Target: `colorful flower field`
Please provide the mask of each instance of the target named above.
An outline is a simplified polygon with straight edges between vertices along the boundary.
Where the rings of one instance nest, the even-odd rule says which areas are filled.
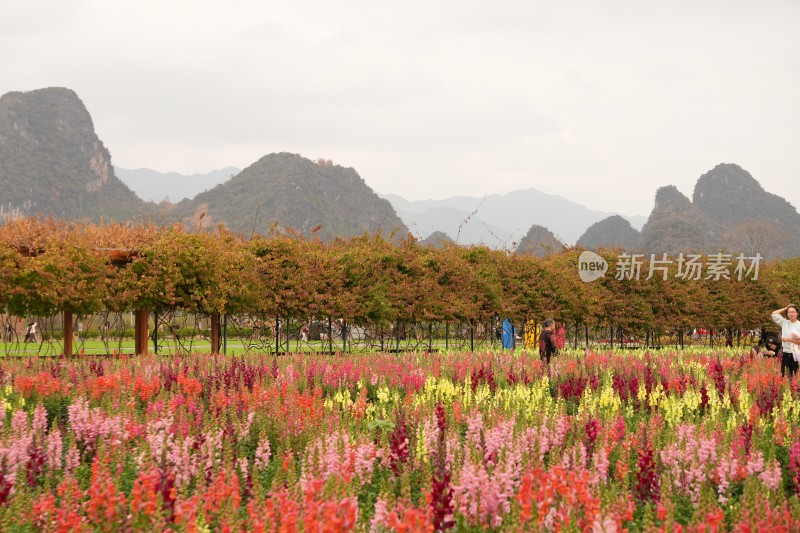
[[[780,377],[778,361],[731,352],[665,350],[657,352],[562,353],[546,368],[535,354],[523,352],[326,356],[212,356],[207,354],[135,358],[5,359],[1,361],[0,528],[4,531],[399,531],[800,531],[800,388]]]

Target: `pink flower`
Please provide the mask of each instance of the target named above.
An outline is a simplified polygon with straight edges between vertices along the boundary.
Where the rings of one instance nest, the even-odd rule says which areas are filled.
[[[776,491],[779,489],[781,481],[781,467],[774,459],[771,466],[767,468],[758,476],[766,488],[771,491]]]
[[[47,442],[47,466],[52,471],[62,469],[62,460],[63,442],[60,430],[55,426],[48,435]]]
[[[256,450],[255,455],[254,467],[257,469],[262,469],[266,468],[269,462],[271,455],[271,450],[270,446],[269,439],[265,437],[259,445]]]
[[[591,477],[590,484],[595,485],[604,484],[608,478],[608,471],[610,464],[607,449],[604,447],[593,454],[592,462],[597,472]]]
[[[760,473],[764,470],[764,459],[762,451],[756,451],[750,455],[748,462],[746,466],[748,476],[752,476],[756,475]]]
[[[65,475],[72,473],[80,464],[80,455],[78,449],[73,441],[67,453],[65,460]]]
[[[84,446],[90,452],[94,451],[99,436],[115,444],[119,444],[126,439],[121,416],[110,417],[100,408],[89,409],[87,399],[78,399],[68,407],[69,419],[76,441]]]
[[[32,428],[33,432],[40,437],[44,437],[47,431],[47,416],[45,408],[40,405],[34,409]]]
[[[385,529],[387,525],[386,521],[389,515],[387,504],[385,500],[379,497],[376,502],[373,517],[370,523],[370,533],[376,533]]]
[[[737,467],[737,461],[731,458],[730,455],[725,455],[720,457],[717,469],[718,481],[718,499],[721,505],[725,505],[728,501],[728,497],[725,495],[732,479],[736,473]]]

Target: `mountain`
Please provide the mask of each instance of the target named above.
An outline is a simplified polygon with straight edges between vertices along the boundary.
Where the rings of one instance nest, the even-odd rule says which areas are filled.
[[[633,228],[629,221],[618,215],[614,215],[597,222],[588,228],[578,240],[576,244],[586,249],[593,250],[601,248],[621,248],[630,251],[634,251],[639,249],[641,241],[641,236],[640,232]]]
[[[551,231],[544,227],[539,225],[532,225],[529,229],[525,236],[521,240],[516,250],[517,254],[527,254],[534,255],[538,257],[544,257],[552,253],[558,253],[564,249],[564,244],[556,238],[556,237]]]
[[[709,218],[726,228],[721,238],[723,243],[731,251],[752,254],[758,252],[767,257],[779,255],[785,257],[795,257],[800,255],[800,216],[794,206],[780,196],[765,191],[756,179],[749,172],[734,164],[720,164],[699,178],[694,189],[693,204]]]
[[[456,242],[446,234],[440,231],[436,231],[423,240],[419,241],[421,245],[430,247],[435,248],[443,248],[447,245]]]
[[[496,248],[507,248],[511,246],[512,236],[511,232],[505,229],[490,225],[482,218],[469,212],[458,209],[446,207],[432,207],[421,213],[416,213],[409,211],[397,211],[398,216],[406,223],[413,235],[426,235],[437,232],[453,235],[459,244],[484,244]]]
[[[452,229],[461,227],[462,234],[458,241],[461,245],[483,243],[492,246],[502,247],[514,240],[520,239],[521,232],[533,225],[548,226],[567,243],[574,243],[589,226],[613,214],[607,212],[595,211],[557,195],[547,194],[532,188],[501,195],[489,195],[482,198],[458,196],[440,200],[410,201],[396,195],[384,195],[411,230],[423,235],[436,230],[444,231],[455,236],[457,232]],[[626,216],[634,228],[640,228],[647,218],[643,216]],[[472,226],[469,233],[464,233],[467,226]]]
[[[209,172],[187,175],[180,174],[176,172],[161,172],[147,168],[131,169],[115,168],[116,175],[141,198],[148,201],[159,202],[166,200],[176,203],[186,198],[192,198],[198,194],[226,181],[242,170],[235,167],[227,167]]]
[[[645,252],[673,254],[695,252],[715,253],[720,251],[737,255],[741,253],[752,256],[759,252],[765,258],[800,256],[800,215],[792,205],[780,196],[766,192],[754,177],[737,165],[724,163],[701,175],[696,184],[691,201],[673,186],[662,187],[657,191],[653,210],[641,233],[641,247]]]
[[[800,229],[800,216],[792,205],[780,196],[766,192],[756,179],[748,172],[735,164],[720,164],[701,176],[696,183],[693,195],[693,204],[705,213],[710,218],[722,224],[737,223],[744,217],[755,215],[778,224],[783,220],[788,220],[792,229]]]
[[[139,198],[115,175],[110,154],[95,132],[92,120],[83,103],[73,91],[65,88],[47,88],[26,92],[10,92],[0,97],[0,184],[0,217],[4,219],[10,215],[41,215],[67,219],[87,218],[97,222],[101,217],[122,221],[154,212],[155,206],[146,204]]]
[[[646,253],[712,252],[721,250],[751,255],[800,257],[800,213],[780,196],[765,191],[754,177],[736,164],[721,163],[698,178],[691,201],[673,186],[659,188],[650,218],[621,216],[589,209],[562,197],[530,189],[479,198],[459,196],[441,200],[409,201],[393,194],[382,200],[353,169],[335,165],[329,160],[310,161],[296,154],[268,154],[239,173],[233,166],[205,174],[186,176],[143,169],[119,171],[132,186],[154,200],[185,198],[176,205],[144,202],[116,174],[109,151],[95,132],[91,116],[78,96],[68,88],[48,88],[25,92],[11,92],[0,97],[0,221],[12,216],[39,215],[68,219],[112,220],[123,221],[169,215],[193,227],[207,227],[222,222],[234,231],[247,235],[256,232],[267,233],[275,227],[291,227],[307,235],[315,234],[327,240],[381,230],[386,234],[408,231],[403,219],[417,236],[443,232],[461,244],[482,244],[511,250],[524,228],[530,228],[518,247],[521,253],[546,251],[577,240],[583,247],[637,246]]]
[[[325,240],[331,240],[336,237],[347,237],[380,230],[387,236],[397,230],[404,236],[408,231],[388,201],[377,196],[354,169],[335,165],[329,160],[312,161],[296,154],[274,153],[263,157],[226,182],[198,195],[193,200],[184,200],[175,206],[176,214],[185,221],[191,222],[193,216],[199,221],[199,213],[205,213],[203,223],[207,225],[223,222],[231,231],[248,235],[253,232],[268,233],[273,226],[291,228],[309,236],[313,233]]]
[[[647,222],[642,229],[642,247],[646,252],[672,254],[713,251],[719,248],[723,228],[708,217],[674,186],[671,185],[657,189],[654,208]]]

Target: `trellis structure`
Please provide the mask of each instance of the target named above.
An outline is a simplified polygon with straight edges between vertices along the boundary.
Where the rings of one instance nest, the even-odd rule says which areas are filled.
[[[149,310],[145,307],[139,307],[132,312],[135,318],[134,329],[134,355],[140,355],[149,354]],[[62,311],[63,355],[70,356],[74,354],[75,317],[71,311]],[[111,264],[118,267],[124,267],[140,254],[138,250],[113,249],[96,249],[96,251],[106,254]],[[211,344],[212,354],[219,353],[220,343],[220,321],[219,314],[211,314],[210,324]]]

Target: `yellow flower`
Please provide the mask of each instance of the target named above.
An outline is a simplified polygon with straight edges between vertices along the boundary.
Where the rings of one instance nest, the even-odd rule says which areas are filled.
[[[722,405],[716,388],[712,386],[709,388],[707,393],[709,398],[708,403],[708,418],[712,423],[716,421],[719,415]]]
[[[638,389],[637,394],[637,398],[640,403],[642,403],[646,400],[647,396],[647,393],[646,388],[644,383],[640,383]]]
[[[664,391],[661,383],[658,383],[655,388],[651,392],[648,401],[649,406],[652,408],[658,408],[659,400],[664,397]]]
[[[391,402],[391,392],[386,386],[382,386],[377,389],[376,394],[377,399],[379,404],[383,404]]]
[[[596,415],[598,408],[598,400],[592,392],[591,387],[587,386],[584,390],[578,408],[578,414],[582,415],[586,414],[591,415]]]
[[[701,395],[695,390],[693,388],[689,388],[683,395],[683,403],[685,407],[687,414],[694,414],[699,411],[702,401]]]
[[[423,427],[419,426],[417,430],[416,444],[415,448],[416,456],[425,463],[428,463],[429,460],[428,455],[426,433]]]
[[[682,399],[672,395],[671,395],[662,399],[660,407],[664,413],[664,417],[667,423],[671,427],[676,427],[683,417],[684,405]]]
[[[622,401],[620,397],[613,388],[612,378],[610,373],[603,376],[603,385],[600,393],[599,402],[599,408],[602,418],[606,420],[617,414],[621,407]]]
[[[743,387],[741,388],[738,400],[739,408],[739,412],[747,418],[749,414],[751,406],[751,399],[747,389],[746,383],[743,383]]]
[[[471,378],[470,374],[467,374],[464,381],[464,387],[463,398],[462,400],[465,408],[469,411],[472,401],[472,395]]]

